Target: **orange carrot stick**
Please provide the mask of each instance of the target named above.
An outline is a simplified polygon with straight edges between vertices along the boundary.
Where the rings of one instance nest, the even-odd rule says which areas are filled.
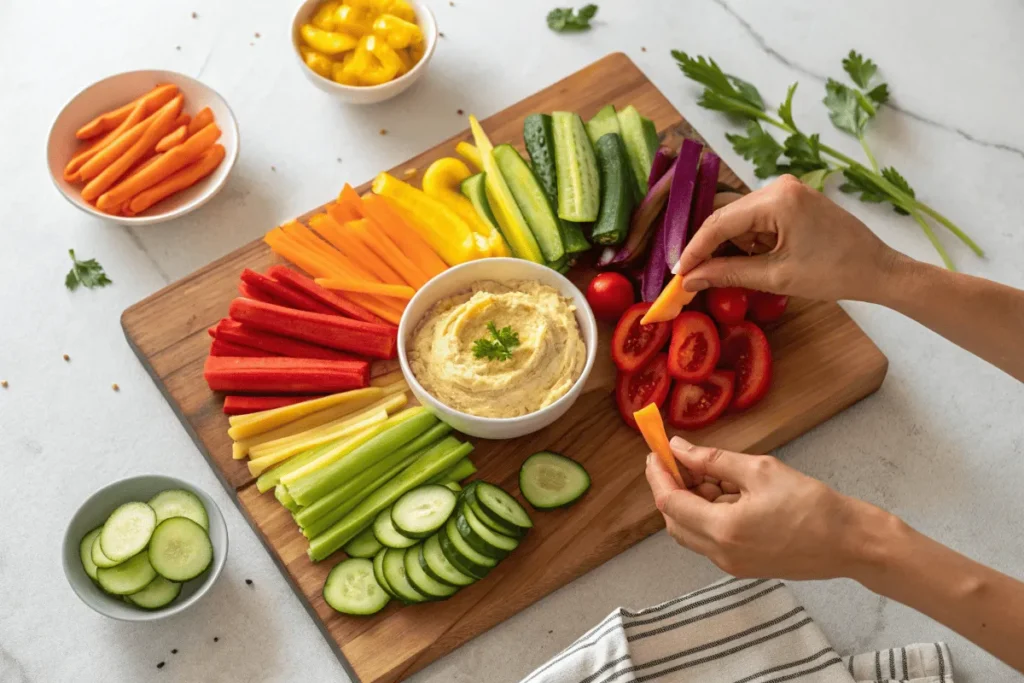
[[[158,160],[133,177],[122,182],[99,198],[97,205],[101,209],[106,206],[116,206],[165,179],[175,172],[196,161],[204,151],[212,147],[221,134],[220,129],[214,124],[210,124],[198,133],[179,145],[162,154]]]
[[[361,224],[365,226],[363,230],[357,230],[354,234],[370,249],[378,256],[393,267],[413,288],[418,289],[429,280],[429,276],[425,273],[402,252],[388,237],[375,222],[370,219],[362,219]],[[356,224],[350,222],[350,227]]]
[[[164,152],[175,146],[184,142],[187,137],[187,125],[180,125],[158,142],[155,147],[155,152]]]
[[[137,105],[142,103],[145,113],[152,113],[171,101],[178,93],[178,87],[170,84],[163,84],[156,87],[144,95],[114,110],[104,113],[90,121],[76,131],[76,137],[80,139],[88,139],[113,130],[128,117]]]
[[[331,277],[333,278],[318,278],[314,281],[325,288],[343,291],[387,296],[407,300],[411,299],[415,292],[413,288],[403,285],[392,285],[348,278]]]
[[[650,403],[632,414],[648,446],[658,457],[680,487],[686,487],[677,465],[675,458],[672,453],[659,409],[655,403]]]
[[[68,182],[75,182],[81,179],[79,175],[80,169],[108,145],[145,118],[145,105],[140,101],[125,119],[114,129],[85,149],[75,154],[64,168],[64,179]]]
[[[684,290],[682,286],[683,279],[681,275],[675,275],[665,287],[650,308],[641,319],[641,324],[671,321],[679,315],[683,307],[694,299],[695,293]]]
[[[316,277],[331,277],[335,274],[333,269],[325,266],[317,255],[292,240],[279,227],[273,229],[264,236],[264,240],[274,252]]]
[[[360,196],[348,183],[345,183],[337,198],[337,205],[341,207],[348,213],[358,218],[363,217],[367,215]]]
[[[336,221],[340,224],[344,224],[362,218],[362,214],[356,212],[348,203],[335,202],[326,206],[327,213]]]
[[[198,112],[188,125],[188,137],[194,135],[207,126],[215,121],[211,108],[205,107]]]
[[[279,226],[281,230],[294,241],[315,253],[335,272],[342,274],[347,271],[365,279],[372,279],[371,275],[366,271],[352,263],[332,246],[326,242],[304,225],[297,221],[293,220]]]
[[[448,267],[433,250],[426,241],[405,224],[384,198],[371,194],[361,200],[362,206],[365,210],[367,217],[371,218],[398,247],[423,271],[431,277],[444,271]]]
[[[174,129],[183,125],[188,126],[191,121],[191,117],[189,114],[182,112],[177,118],[174,123]]]
[[[404,280],[386,263],[351,234],[350,226],[355,226],[355,232],[362,228],[361,224],[357,221],[343,227],[327,214],[317,214],[309,219],[310,226],[344,255],[370,272],[374,277],[364,279],[380,281],[387,284],[400,285],[406,284]]]
[[[136,124],[126,130],[82,166],[79,172],[80,179],[86,182],[92,180],[127,151],[134,144],[138,141],[164,109],[162,108],[156,112],[150,114]],[[173,101],[163,106],[169,107]]]
[[[135,163],[154,148],[155,144],[168,132],[183,103],[183,97],[179,95],[157,112],[152,123],[133,145],[87,184],[83,189],[81,195],[84,200],[92,201],[97,199],[116,183],[119,178]],[[120,200],[100,208],[104,210],[111,210],[129,197],[133,192],[120,198]],[[105,151],[98,154],[96,158],[103,155]]]
[[[196,162],[179,170],[156,184],[138,194],[130,201],[129,209],[132,214],[137,214],[147,209],[154,204],[174,194],[191,186],[214,171],[225,157],[225,150],[222,145],[216,144],[204,151]]]

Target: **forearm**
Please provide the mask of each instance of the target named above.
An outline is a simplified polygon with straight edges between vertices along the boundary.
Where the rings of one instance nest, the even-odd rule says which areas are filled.
[[[915,531],[896,517],[867,505],[868,510],[862,517],[858,558],[850,575],[872,591],[916,609],[952,629],[1018,670],[1024,672],[1024,649],[1021,644],[1024,633],[1024,583],[976,562]]]
[[[911,318],[1018,379],[1024,382],[1024,348],[1021,341],[1024,337],[1024,291],[979,278],[949,271],[904,257],[894,259],[892,269],[865,298],[872,302],[887,306]]]

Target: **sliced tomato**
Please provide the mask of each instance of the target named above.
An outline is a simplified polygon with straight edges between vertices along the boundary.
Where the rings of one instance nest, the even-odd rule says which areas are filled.
[[[762,324],[773,322],[779,319],[787,308],[789,297],[784,295],[778,295],[765,292],[755,291],[750,291],[750,318],[755,321]]]
[[[638,303],[628,308],[619,320],[613,333],[611,347],[612,360],[620,371],[631,372],[643,366],[663,348],[671,332],[671,324],[666,322],[643,325],[639,322],[652,303]]]
[[[724,288],[713,288],[707,291],[707,305],[709,313],[719,323],[725,325],[737,324],[745,319],[749,304],[748,294],[749,290],[739,287],[726,287]]]
[[[711,424],[724,413],[732,401],[734,390],[734,372],[726,370],[715,370],[708,379],[700,383],[690,383],[676,382],[672,389],[667,416],[669,424],[677,428],[691,431],[703,428]]]
[[[714,370],[719,361],[721,348],[718,330],[714,322],[708,315],[694,311],[684,311],[674,321],[672,327],[672,338],[669,349],[668,360],[669,373],[673,378],[691,383],[698,383],[707,379]]]
[[[731,408],[738,411],[747,409],[759,402],[766,394],[770,386],[772,373],[772,358],[769,343],[763,331],[754,323],[749,320],[738,324],[724,328],[722,339],[721,365],[735,372],[735,385]]]
[[[651,403],[662,406],[668,395],[671,381],[668,373],[666,353],[659,353],[647,364],[635,372],[619,372],[616,381],[616,404],[623,419],[631,428],[638,429],[632,413]]]

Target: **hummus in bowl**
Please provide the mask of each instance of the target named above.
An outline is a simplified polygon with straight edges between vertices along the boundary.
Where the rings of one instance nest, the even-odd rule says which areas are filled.
[[[586,362],[586,348],[576,318],[576,308],[573,300],[552,287],[532,280],[504,282],[480,281],[472,284],[469,290],[438,301],[420,322],[413,336],[408,358],[413,374],[426,391],[454,410],[482,417],[509,418],[528,414],[550,405],[566,394],[581,376]],[[507,350],[498,340],[503,331],[514,342]]]

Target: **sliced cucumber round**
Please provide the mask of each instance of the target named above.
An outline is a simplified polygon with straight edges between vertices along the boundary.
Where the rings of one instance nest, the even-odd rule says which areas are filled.
[[[158,575],[139,592],[127,596],[128,602],[136,606],[146,609],[159,609],[173,602],[181,592],[181,584]]]
[[[328,575],[323,588],[323,596],[328,605],[339,612],[354,615],[369,615],[377,613],[385,607],[390,600],[390,596],[381,587],[374,576],[373,563],[366,558],[349,558],[334,566]]]
[[[156,514],[158,524],[166,519],[174,517],[186,517],[197,523],[205,530],[209,531],[209,520],[207,512],[200,498],[190,491],[179,489],[173,489],[161,492],[152,498],[148,503],[152,507]]]
[[[390,507],[381,511],[376,517],[372,526],[372,530],[376,540],[386,547],[390,548],[401,549],[410,547],[416,543],[416,539],[405,536],[396,530],[392,522]]]
[[[457,500],[456,494],[445,486],[437,485],[428,485],[415,488],[402,495],[391,507],[391,518],[393,526],[400,534],[412,538],[426,538],[442,527],[454,510]]]
[[[421,564],[428,575],[441,582],[457,586],[466,586],[474,583],[476,579],[471,575],[462,571],[450,562],[441,549],[440,533],[432,536],[425,541],[421,547],[420,558]]]
[[[380,551],[383,546],[374,536],[372,528],[367,528],[345,545],[343,549],[350,557],[371,559]]]
[[[95,581],[97,578],[97,570],[98,566],[95,562],[92,557],[93,546],[102,528],[98,527],[85,535],[81,541],[79,549],[81,562],[84,570],[89,577]]]
[[[173,517],[160,523],[153,532],[148,551],[149,559],[157,573],[170,580],[180,582],[191,580],[206,571],[213,559],[213,547],[205,530],[197,523],[185,517]]]
[[[483,579],[489,572],[491,568],[470,562],[461,555],[447,536],[446,529],[438,532],[437,537],[439,542],[439,546],[444,557],[452,566],[460,572],[477,580]]]
[[[524,508],[509,494],[497,486],[484,482],[478,482],[471,491],[467,488],[467,496],[475,498],[483,512],[500,521],[513,526],[524,532],[533,526],[532,521]]]
[[[389,585],[383,574],[383,561],[387,548],[383,548],[373,557],[373,569],[375,578],[382,589],[395,599],[401,599]]]
[[[468,544],[459,532],[454,518],[450,518],[441,535],[442,551],[457,568],[477,578],[483,578],[499,561],[481,553]]]
[[[455,518],[457,530],[471,547],[483,554],[498,560],[504,559],[519,543],[516,539],[496,533],[481,522],[470,507],[463,505]]]
[[[93,543],[91,554],[92,561],[96,564],[97,567],[105,567],[107,568],[116,566],[120,562],[116,562],[104,555],[101,547],[99,535],[97,535]]]
[[[458,591],[458,587],[443,583],[429,576],[420,564],[419,559],[422,544],[406,549],[404,559],[406,575],[413,587],[433,600],[444,600]]]
[[[483,509],[478,500],[475,496],[463,495],[461,499],[462,504],[470,507],[483,524],[494,531],[501,534],[514,538],[521,538],[525,533],[520,529],[494,516],[490,513]]]
[[[146,552],[141,552],[126,561],[114,567],[101,567],[97,569],[97,581],[103,590],[114,595],[129,595],[141,591],[157,576],[156,572],[150,563]]]
[[[590,487],[591,481],[589,475],[581,464],[560,454],[548,451],[541,451],[527,458],[520,469],[519,484],[522,494],[533,507],[539,509],[552,509],[570,505],[580,499]]]
[[[133,557],[147,547],[157,523],[155,511],[146,503],[130,502],[120,506],[109,516],[99,536],[102,553],[113,562],[122,562]]]
[[[415,588],[409,581],[405,571],[404,559],[407,549],[388,548],[384,552],[382,563],[383,576],[393,592],[402,600],[407,603],[418,603],[427,601],[428,597]]]

